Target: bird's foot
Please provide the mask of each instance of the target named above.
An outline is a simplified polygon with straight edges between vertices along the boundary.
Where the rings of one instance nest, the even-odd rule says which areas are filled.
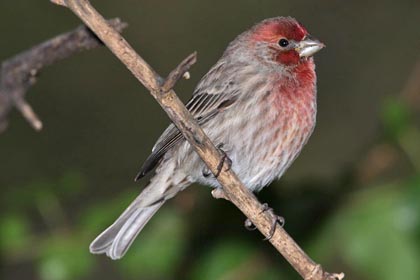
[[[264,202],[262,211],[259,213],[262,213],[268,211],[273,216],[271,228],[269,234],[264,240],[270,240],[273,236],[275,232],[276,228],[277,223],[278,224],[282,227],[283,227],[285,223],[285,219],[282,217],[275,214],[272,208],[270,208],[266,202],[265,204]],[[245,228],[249,230],[255,230],[256,228],[254,224],[248,219],[246,219],[245,222]]]
[[[216,177],[217,179],[220,174],[225,163],[226,161],[227,166],[225,170],[227,171],[231,169],[232,164],[232,160],[227,156],[226,152],[222,149],[224,144],[222,143],[221,143],[216,147],[221,151],[222,155],[222,158],[217,167],[217,171],[215,175],[215,179]]]
[[[217,148],[221,151],[222,155],[222,158],[218,165],[216,169],[217,169],[215,176],[215,178],[218,178],[222,170],[225,163],[227,164],[226,171],[230,170],[232,164],[232,160],[228,157],[226,153],[222,148],[224,144],[222,143],[217,146]],[[208,167],[204,167],[202,171],[202,173],[203,177],[207,178],[208,177],[212,174],[209,168]]]
[[[263,205],[263,209],[260,213],[267,212],[267,211],[273,216],[271,228],[269,234],[264,240],[270,240],[273,236],[275,232],[276,228],[276,225],[279,224],[281,228],[282,227],[283,227],[285,223],[285,219],[284,218],[280,216],[275,214],[272,208],[269,207],[267,203],[264,203]]]

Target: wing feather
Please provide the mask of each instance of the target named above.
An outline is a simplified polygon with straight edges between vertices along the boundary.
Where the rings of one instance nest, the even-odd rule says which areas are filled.
[[[198,122],[200,126],[204,124],[215,116],[220,111],[234,104],[237,99],[239,91],[234,82],[234,75],[228,75],[228,77],[220,77],[220,69],[225,65],[218,63],[202,79],[198,85],[192,97],[186,105],[186,107]],[[185,140],[174,124],[171,124],[162,134],[155,144],[149,157],[147,158],[135,179],[137,181],[156,167],[166,152],[179,143]],[[219,80],[219,86],[214,86],[209,82]],[[202,90],[207,87],[206,91]],[[221,82],[222,79],[226,82]]]

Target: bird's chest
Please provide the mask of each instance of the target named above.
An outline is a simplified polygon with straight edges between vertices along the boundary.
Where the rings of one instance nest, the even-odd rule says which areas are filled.
[[[316,108],[315,92],[306,93],[299,90],[294,90],[289,92],[281,91],[275,89],[266,92],[262,95],[250,106],[252,109],[248,111],[249,118],[241,133],[237,135],[235,142],[234,154],[238,165],[236,169],[246,184],[254,190],[258,190],[283,174],[297,156],[307,141],[315,126]]]

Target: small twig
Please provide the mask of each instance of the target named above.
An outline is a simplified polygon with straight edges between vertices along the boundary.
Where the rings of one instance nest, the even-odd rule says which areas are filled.
[[[169,91],[173,88],[180,78],[184,76],[188,71],[192,65],[196,63],[197,59],[197,54],[198,53],[194,52],[185,59],[172,71],[170,73],[161,88],[162,88],[163,92],[165,93]]]
[[[13,107],[16,107],[36,131],[42,129],[42,123],[25,99],[26,92],[31,86],[35,84],[37,75],[41,69],[81,51],[96,48],[102,44],[100,40],[88,29],[84,25],[72,31],[53,38],[13,57],[3,62],[0,69],[0,133],[5,130],[8,120],[8,115]],[[108,23],[120,33],[127,25],[118,19],[112,19]]]
[[[67,7],[77,15],[108,47],[149,91],[162,107],[186,139],[192,146],[214,175],[218,173],[217,168],[222,159],[222,154],[212,143],[170,87],[173,86],[179,75],[171,74],[164,89],[162,85],[162,79],[134,50],[122,36],[109,27],[104,19],[92,6],[87,0],[50,0],[54,2]],[[269,211],[261,212],[263,207],[252,193],[241,183],[236,175],[224,163],[224,168],[217,178],[223,188],[227,198],[246,215],[257,228],[267,237],[272,227],[273,216]],[[331,280],[336,279],[333,275],[323,271],[321,266],[312,261],[287,233],[284,229],[277,225],[275,232],[269,242],[281,253],[304,279],[319,280]],[[191,64],[187,58],[186,63],[182,63],[174,73],[180,73]]]
[[[34,129],[38,131],[42,129],[42,123],[32,108],[26,101],[23,97],[24,93],[20,92],[14,99],[14,102],[15,106],[21,113],[24,117],[31,125]]]
[[[50,0],[52,3],[63,6],[66,6],[65,0]]]

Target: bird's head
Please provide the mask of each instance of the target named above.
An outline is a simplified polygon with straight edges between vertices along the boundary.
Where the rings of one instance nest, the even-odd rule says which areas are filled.
[[[294,66],[306,61],[310,58],[317,52],[324,48],[324,44],[310,36],[305,27],[292,17],[278,17],[268,19],[261,22],[256,25],[248,32],[246,37],[258,59],[271,64],[277,64],[287,66]]]

